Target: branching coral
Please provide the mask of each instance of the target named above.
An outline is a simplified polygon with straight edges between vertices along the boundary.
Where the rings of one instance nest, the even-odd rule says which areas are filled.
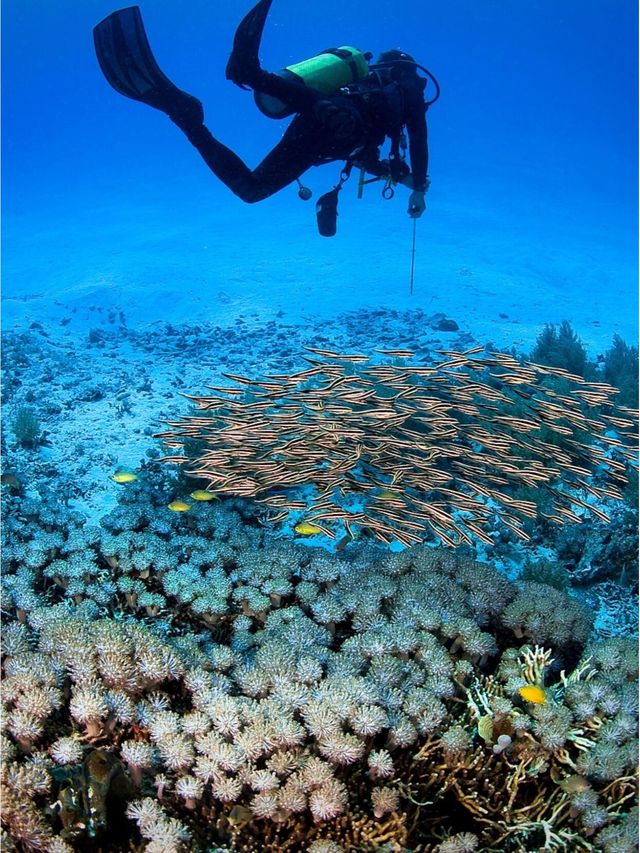
[[[619,850],[632,851],[638,839],[629,833],[625,805],[636,795],[636,722],[614,726],[616,715],[606,722],[607,714],[594,704],[589,717],[577,716],[575,710],[586,697],[606,696],[611,676],[622,690],[637,678],[637,658],[633,644],[618,642],[616,652],[609,659],[610,641],[597,643],[569,676],[563,672],[554,685],[548,687],[549,699],[534,705],[518,698],[520,684],[543,684],[554,661],[547,650],[524,647],[519,655],[509,650],[498,671],[498,678],[484,677],[464,686],[468,708],[455,729],[450,730],[423,745],[417,756],[417,768],[425,762],[411,790],[412,799],[430,792],[437,800],[453,795],[457,803],[475,819],[475,832],[491,849],[516,850],[538,846],[553,850],[595,850],[608,838],[626,838]],[[619,751],[617,763],[610,764],[607,777],[596,757],[607,747],[609,736],[616,741]],[[486,742],[486,746],[463,743],[462,733],[469,730],[474,722],[479,737]],[[504,737],[505,748],[489,757],[488,746]],[[613,665],[608,677],[600,662],[603,657]],[[614,853],[616,843],[606,843],[602,849]],[[451,750],[460,737],[460,749]],[[605,826],[596,839],[592,844],[594,834]],[[449,850],[449,840],[440,847]]]

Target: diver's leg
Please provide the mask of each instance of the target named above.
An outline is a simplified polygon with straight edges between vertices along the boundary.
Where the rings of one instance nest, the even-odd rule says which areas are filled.
[[[226,67],[226,77],[241,87],[275,97],[290,106],[293,112],[300,112],[312,107],[322,95],[317,91],[308,87],[300,80],[283,78],[279,75],[265,71],[261,68],[259,60],[259,49],[266,19],[273,0],[261,0],[243,19],[238,27],[234,37],[233,48]]]
[[[309,87],[301,80],[295,79],[293,75],[288,78],[260,69],[259,74],[255,77],[252,86],[254,91],[274,97],[288,106],[292,112],[299,113],[313,109],[318,102],[327,97],[320,91]]]
[[[234,194],[247,203],[255,203],[272,195],[291,183],[318,160],[318,132],[314,125],[297,117],[288,128],[279,144],[271,151],[255,170],[251,170],[237,155],[213,137],[204,124],[180,127],[211,170]]]
[[[259,49],[266,19],[273,0],[260,0],[241,21],[235,33],[232,51],[226,66],[226,77],[241,87],[252,86],[253,82],[252,78],[260,71],[259,56]]]

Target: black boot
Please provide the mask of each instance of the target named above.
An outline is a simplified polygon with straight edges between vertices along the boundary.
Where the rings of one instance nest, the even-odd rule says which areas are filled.
[[[227,78],[242,88],[254,88],[260,78],[261,70],[259,60],[259,49],[263,31],[272,0],[260,0],[257,4],[243,19],[237,29],[234,39],[232,52],[227,63],[225,74]]]

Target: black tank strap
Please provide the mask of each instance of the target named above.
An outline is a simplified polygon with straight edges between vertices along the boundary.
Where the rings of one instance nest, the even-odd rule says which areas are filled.
[[[358,70],[358,66],[350,52],[339,48],[329,48],[320,52],[323,54],[331,54],[347,62],[349,66],[353,80],[357,80],[359,76]]]

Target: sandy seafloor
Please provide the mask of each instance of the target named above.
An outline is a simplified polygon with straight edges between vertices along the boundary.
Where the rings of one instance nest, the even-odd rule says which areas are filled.
[[[590,217],[572,221],[549,185],[536,198],[493,186],[462,195],[463,187],[435,185],[428,194],[428,210],[417,225],[414,294],[410,297],[411,222],[405,214],[407,191],[400,187],[395,200],[382,201],[377,185],[367,188],[364,200],[355,199],[355,175],[341,195],[338,237],[326,240],[316,234],[313,203],[297,200],[295,186],[257,206],[243,205],[204,173],[202,186],[167,184],[166,170],[148,187],[136,183],[133,171],[112,198],[43,198],[5,219],[2,320],[4,332],[36,330],[46,352],[77,379],[70,390],[57,378],[40,386],[37,362],[21,377],[43,402],[65,398],[65,411],[47,423],[51,438],[50,456],[83,491],[82,509],[95,514],[110,502],[98,472],[87,473],[87,458],[108,455],[123,464],[134,464],[140,451],[139,433],[180,408],[179,390],[197,393],[224,369],[238,372],[285,368],[322,334],[326,345],[341,350],[489,343],[528,352],[546,322],[570,321],[593,358],[609,346],[615,332],[631,345],[637,340],[637,281],[632,228],[616,228],[615,212],[590,200]],[[437,333],[429,325],[397,319],[386,327],[366,312],[354,323],[349,314],[378,310],[446,315],[458,324],[459,332]],[[309,172],[305,179],[318,196],[332,185],[336,165]],[[85,404],[77,400],[78,380],[83,377],[104,389],[103,399]],[[212,339],[211,327],[246,331],[236,347]],[[113,392],[129,391],[133,406],[126,418],[115,417]],[[108,332],[104,348],[90,344],[88,334],[93,328]],[[136,392],[143,372],[153,377],[153,392]],[[84,443],[84,463],[69,452],[70,441]],[[165,334],[169,322],[180,334]],[[180,333],[199,326],[186,340]]]
[[[341,195],[338,237],[327,241],[316,234],[313,202],[298,201],[294,187],[259,205],[247,207],[212,182],[167,182],[166,171],[158,183],[137,182],[123,174],[122,185],[101,198],[43,197],[39,211],[31,203],[5,220],[3,294],[4,370],[11,386],[3,404],[6,466],[28,472],[27,494],[45,483],[94,524],[116,504],[120,487],[110,479],[117,468],[136,468],[149,450],[160,446],[154,436],[166,421],[188,410],[182,393],[200,394],[226,371],[254,376],[300,368],[304,345],[368,354],[377,348],[415,348],[417,360],[433,358],[437,349],[464,349],[481,342],[529,353],[545,323],[569,320],[594,359],[610,345],[614,332],[633,345],[637,339],[636,277],[631,230],[617,226],[616,212],[590,199],[578,222],[565,214],[552,185],[519,197],[507,187],[466,188],[436,183],[428,196],[428,211],[417,224],[414,294],[409,294],[412,225],[405,212],[406,193],[402,188],[391,203],[381,200],[378,186],[367,188],[364,200],[356,200],[355,177]],[[47,443],[33,451],[17,448],[10,423],[21,405],[31,406],[46,433]],[[332,185],[336,166],[310,172],[305,178],[318,196]],[[457,331],[440,331],[441,318],[456,321]]]

